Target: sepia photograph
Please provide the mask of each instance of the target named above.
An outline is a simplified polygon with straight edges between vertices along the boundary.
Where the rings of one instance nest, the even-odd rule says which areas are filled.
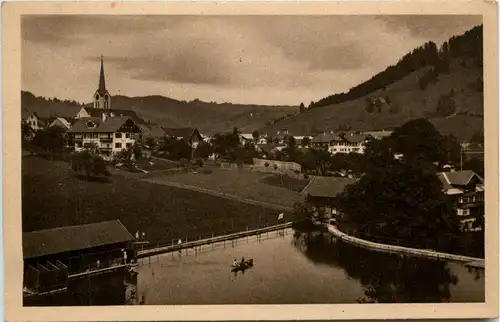
[[[131,307],[139,309],[193,305],[202,306],[267,305],[282,306],[355,304],[350,312],[369,311],[378,304],[428,304],[488,305],[477,311],[484,316],[498,316],[498,147],[497,48],[486,44],[486,25],[496,33],[496,11],[487,23],[481,11],[429,12],[335,12],[316,14],[240,11],[227,13],[220,8],[209,14],[178,10],[174,15],[151,7],[148,14],[112,3],[103,10],[60,4],[59,10],[42,3],[24,12],[17,6],[16,61],[20,67],[4,70],[19,73],[8,95],[16,97],[13,104],[5,104],[4,137],[19,137],[3,150],[19,156],[5,162],[4,179],[15,183],[11,214],[4,211],[5,255],[15,254],[17,280],[11,301],[34,312],[46,308]],[[420,315],[432,317],[434,309],[421,309]]]

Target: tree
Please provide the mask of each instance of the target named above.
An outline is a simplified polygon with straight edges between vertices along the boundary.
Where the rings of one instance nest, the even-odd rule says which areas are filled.
[[[53,126],[43,130],[37,131],[32,141],[32,144],[41,148],[49,153],[53,159],[56,153],[61,152],[65,145],[65,133],[63,129],[57,126]]]
[[[443,150],[442,157],[440,161],[441,164],[450,163],[457,165],[460,163],[461,155],[461,146],[458,140],[455,136],[451,135],[446,135],[442,137],[442,142]]]
[[[83,172],[85,176],[87,181],[88,181],[95,177],[104,176],[111,176],[107,169],[106,162],[98,155],[92,153],[88,150],[83,150],[73,154],[71,160],[71,168],[76,172]]]
[[[144,146],[146,146],[150,148],[155,148],[157,144],[156,140],[152,137],[147,137],[144,142]]]
[[[443,251],[453,251],[459,234],[459,224],[452,203],[442,192],[441,183],[437,177],[435,171],[414,164],[402,163],[394,163],[389,166],[373,169],[360,179],[358,183],[347,187],[335,200],[335,204],[342,214],[339,219],[339,225],[346,225],[350,227],[355,227],[355,233],[361,237],[384,242],[390,240],[406,246],[435,249]]]
[[[450,94],[446,95],[442,95],[439,97],[436,110],[438,115],[441,116],[445,117],[450,115],[456,112],[456,105],[455,101],[453,97],[454,92],[450,92]]]
[[[390,137],[390,145],[395,153],[403,153],[405,160],[418,160],[432,162],[438,161],[442,159],[443,151],[443,139],[440,133],[435,129],[434,125],[424,118],[409,121],[394,130]]]
[[[22,119],[21,126],[22,144],[23,147],[27,145],[31,140],[33,135],[33,131],[31,127],[23,120]]]
[[[213,149],[210,143],[203,141],[201,142],[200,142],[196,148],[195,152],[198,157],[204,158],[208,158],[211,154]]]
[[[478,174],[480,176],[484,178],[484,162],[479,159],[475,157],[466,160],[463,164],[463,169],[466,170],[471,170]]]
[[[302,102],[299,107],[299,112],[301,113],[305,112],[306,109],[304,103]]]
[[[302,138],[301,143],[302,146],[304,147],[308,147],[310,145],[311,141],[311,139],[310,138],[306,136],[307,137]]]
[[[258,138],[259,140],[260,134],[258,130],[254,130],[252,133],[252,136],[255,142],[257,142]]]
[[[366,101],[366,111],[371,114],[371,113],[375,112],[375,107],[371,99],[370,98],[366,98],[365,103]]]
[[[484,133],[481,131],[475,131],[471,137],[470,142],[472,143],[479,144],[483,144],[484,142]]]

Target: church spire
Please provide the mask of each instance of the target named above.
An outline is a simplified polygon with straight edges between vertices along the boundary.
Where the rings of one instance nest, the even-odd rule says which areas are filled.
[[[103,57],[101,54],[101,66],[100,75],[98,91],[102,94],[103,94],[106,92],[105,81],[104,71],[103,62]]]

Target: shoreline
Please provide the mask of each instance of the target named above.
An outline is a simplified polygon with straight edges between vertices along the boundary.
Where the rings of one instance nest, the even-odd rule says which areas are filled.
[[[355,246],[375,251],[389,253],[395,253],[419,257],[424,257],[432,259],[453,261],[455,262],[459,262],[472,267],[485,269],[485,265],[484,258],[479,258],[447,253],[430,250],[414,248],[385,244],[377,243],[349,235],[341,231],[336,226],[329,224],[324,225],[330,233],[344,242]]]

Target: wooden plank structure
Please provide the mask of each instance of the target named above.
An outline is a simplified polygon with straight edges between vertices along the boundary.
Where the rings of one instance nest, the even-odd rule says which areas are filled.
[[[134,238],[122,224],[119,220],[114,220],[83,225],[62,227],[38,231],[23,233],[24,281],[23,289],[25,297],[30,296],[48,294],[58,291],[63,291],[67,288],[69,279],[106,273],[125,268],[136,262],[136,253],[133,246]]]
[[[171,245],[141,250],[137,251],[137,258],[143,258],[170,252],[179,251],[185,249],[194,248],[221,242],[238,239],[250,236],[263,234],[274,231],[283,230],[291,227],[293,222],[288,222],[286,223],[280,224],[259,229],[249,230],[231,234],[219,236],[198,240],[187,242],[180,244]]]

